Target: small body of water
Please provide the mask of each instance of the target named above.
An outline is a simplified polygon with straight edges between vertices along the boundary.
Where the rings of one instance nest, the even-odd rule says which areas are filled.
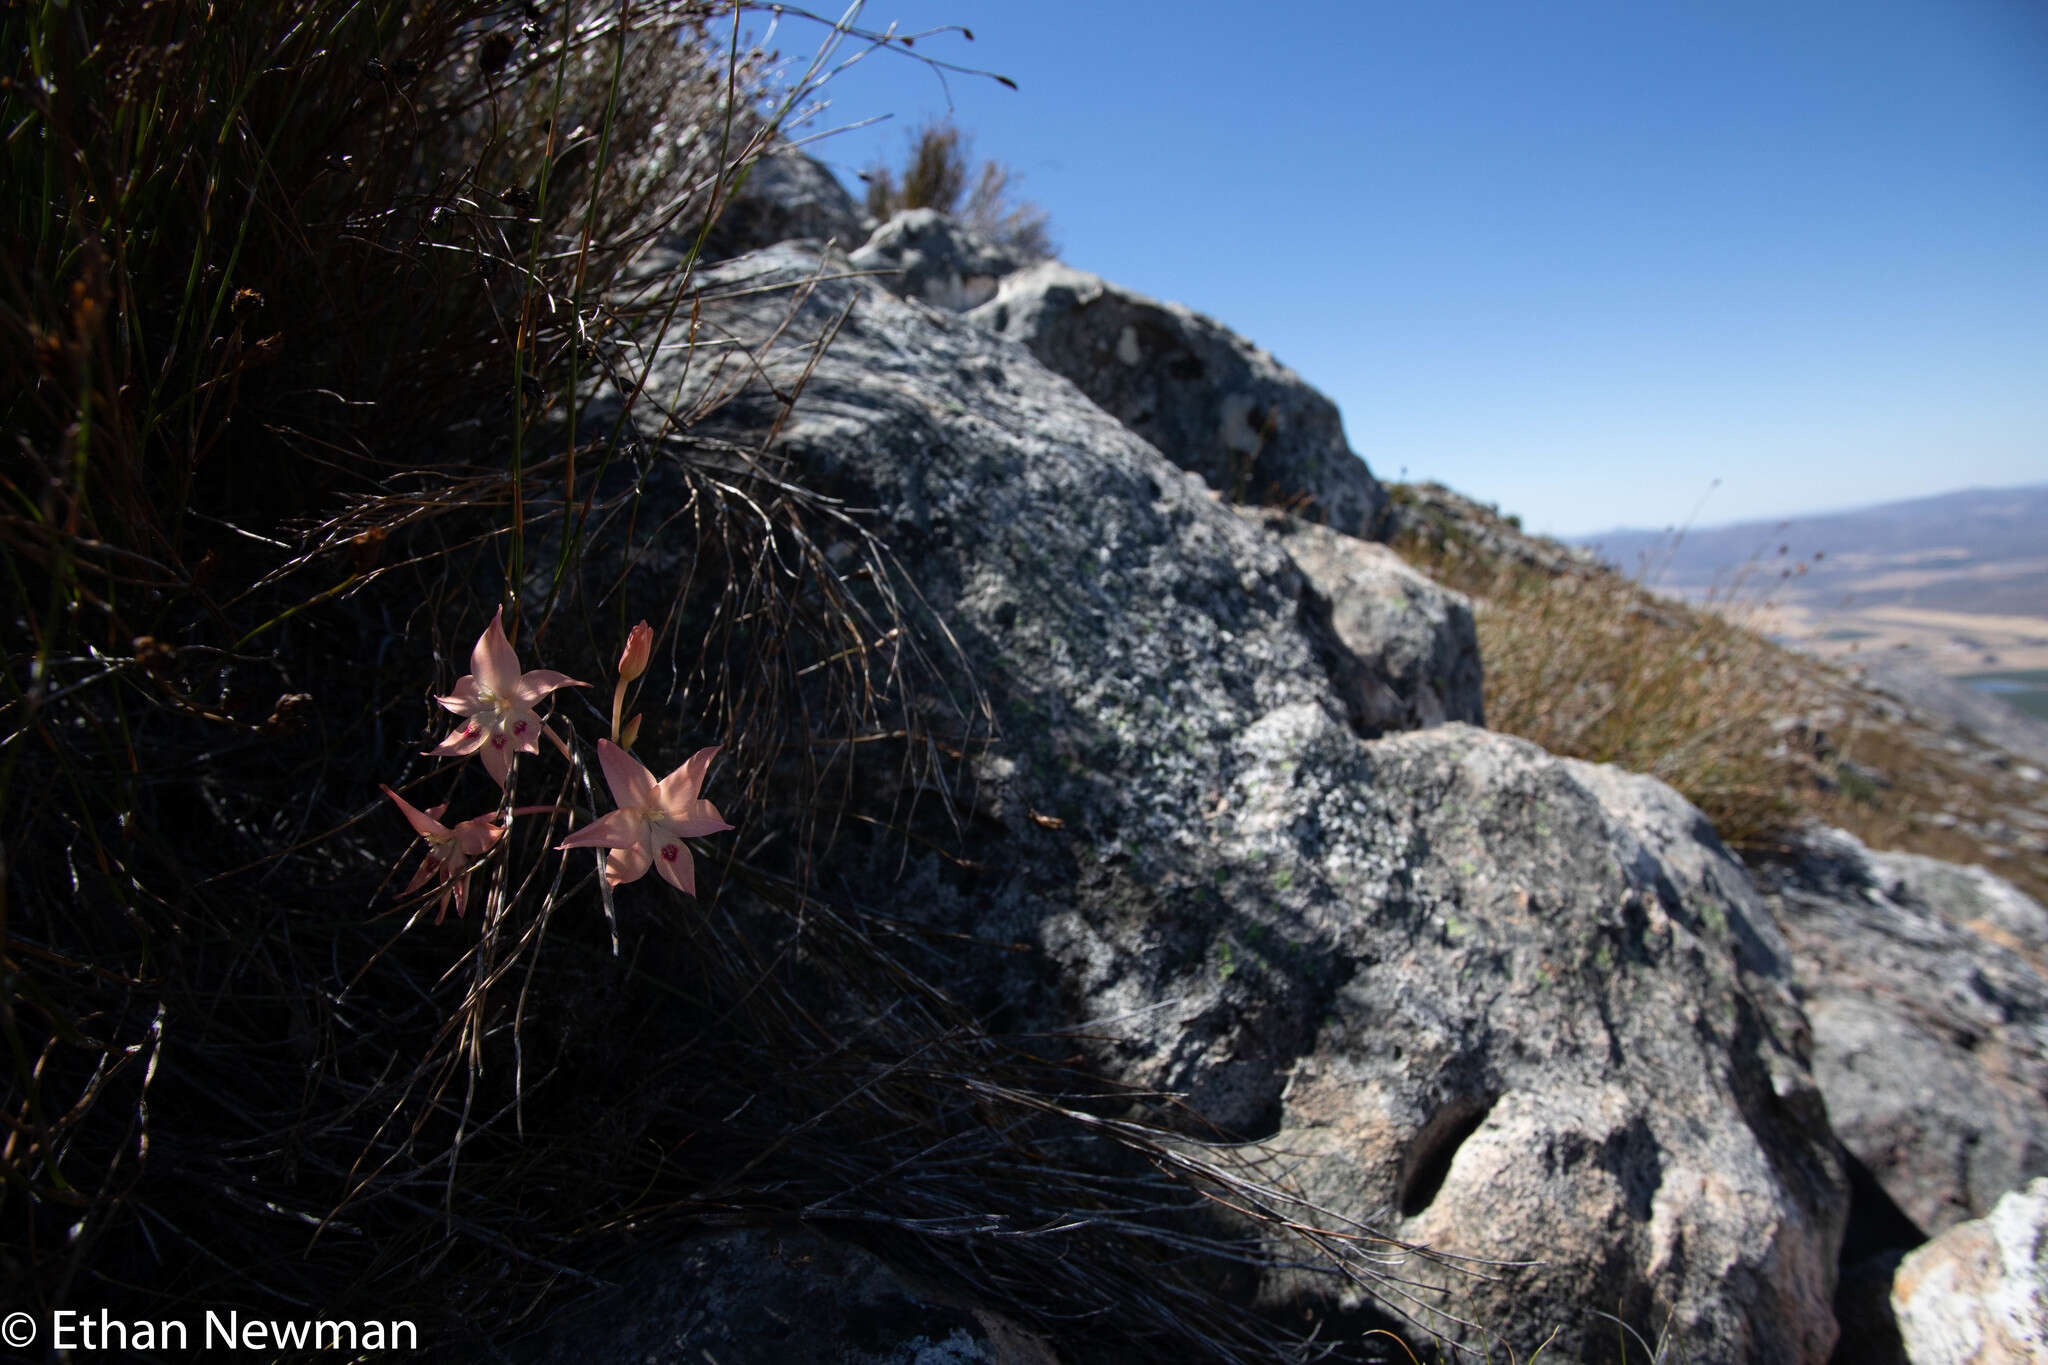
[[[1963,676],[1957,680],[1975,690],[1993,695],[2022,712],[2037,719],[2048,720],[2048,670],[2037,669],[1982,673]]]

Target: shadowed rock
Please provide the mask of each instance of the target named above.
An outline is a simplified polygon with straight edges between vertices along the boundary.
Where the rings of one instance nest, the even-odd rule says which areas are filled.
[[[787,150],[762,157],[752,164],[729,205],[714,224],[705,246],[706,259],[716,260],[789,240],[834,241],[844,250],[861,241],[865,234],[861,209],[826,166],[799,150]]]
[[[565,1313],[560,1321],[503,1353],[518,1365],[583,1365],[587,1362],[633,1362],[637,1365],[951,1365],[1057,1365],[1057,1358],[1044,1343],[1004,1317],[908,1279],[865,1250],[803,1230],[748,1229],[711,1234],[638,1259],[620,1284]]]
[[[1837,1133],[1909,1217],[1930,1234],[1988,1212],[1995,1199],[2048,1171],[2048,954],[2048,911],[1989,872],[1908,854],[1874,853],[1842,830],[1810,830],[1788,857],[1759,866],[1760,877],[1792,946],[1814,1039],[1814,1069]]]
[[[1347,534],[1372,535],[1387,501],[1385,492],[1347,443],[1335,405],[1270,355],[1215,322],[1180,305],[1151,300],[1059,263],[1045,262],[1004,277],[995,297],[968,315],[998,334],[1022,342],[1047,368],[1070,379],[1095,402],[1176,463],[1234,502],[1285,505]]]

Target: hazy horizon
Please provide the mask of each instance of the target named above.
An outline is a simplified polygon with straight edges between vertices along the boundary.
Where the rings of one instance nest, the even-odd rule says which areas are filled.
[[[1602,536],[1623,535],[1668,534],[1682,528],[1689,534],[1731,531],[1756,526],[1793,523],[1867,514],[1897,506],[1971,495],[2048,492],[2048,479],[2024,483],[1989,485],[1972,484],[1904,498],[1884,498],[1873,501],[1799,509],[1789,512],[1742,516],[1724,520],[1702,519],[1686,523],[1669,523],[1662,525],[1617,525],[1558,538],[1574,543],[1591,543]],[[2048,531],[2044,531],[2044,552],[2048,552]]]

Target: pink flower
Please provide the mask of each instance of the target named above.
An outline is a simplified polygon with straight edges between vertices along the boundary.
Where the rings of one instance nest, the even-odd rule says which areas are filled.
[[[473,649],[471,674],[462,676],[452,694],[438,699],[445,708],[467,719],[428,755],[433,756],[460,756],[480,751],[485,766],[501,787],[507,783],[513,753],[536,753],[538,737],[546,728],[532,706],[558,687],[588,685],[551,670],[520,671],[519,662],[502,628],[502,606]],[[548,732],[559,748],[562,741]]]
[[[570,835],[558,848],[602,847],[614,850],[606,859],[605,879],[613,886],[640,879],[651,866],[680,891],[695,896],[694,868],[691,854],[682,840],[732,829],[711,803],[700,798],[701,785],[718,746],[702,749],[658,783],[644,765],[609,740],[599,739],[597,748],[606,780],[620,808]]]
[[[439,823],[447,804],[422,812],[388,786],[380,787],[401,810],[410,824],[427,844],[427,855],[402,894],[410,894],[437,877],[444,883],[438,898],[437,924],[443,920],[451,897],[459,917],[465,915],[469,875],[475,862],[489,852],[506,833],[497,823],[498,815],[494,812],[467,820],[451,828]]]

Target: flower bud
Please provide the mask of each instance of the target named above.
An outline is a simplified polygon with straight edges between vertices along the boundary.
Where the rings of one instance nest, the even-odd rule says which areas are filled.
[[[620,748],[631,749],[637,738],[641,727],[642,715],[636,714],[626,724],[621,735]]]
[[[653,639],[653,631],[644,619],[632,628],[618,664],[619,681],[623,684],[635,680],[645,672],[649,661]]]

